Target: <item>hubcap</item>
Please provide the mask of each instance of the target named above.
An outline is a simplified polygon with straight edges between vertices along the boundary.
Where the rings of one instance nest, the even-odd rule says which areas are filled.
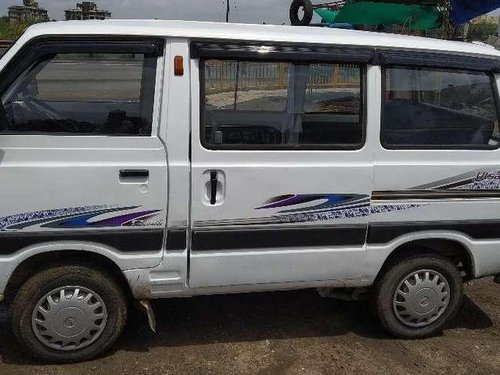
[[[100,337],[106,325],[108,315],[105,304],[99,295],[88,288],[77,286],[65,286],[52,290],[39,300],[32,313],[32,328],[37,338],[45,345],[53,349],[63,351],[70,351],[83,348],[91,344]]]
[[[408,326],[414,328],[427,326],[431,324],[435,321],[445,312],[450,300],[450,288],[447,280],[442,274],[436,271],[426,269],[413,272],[406,276],[396,288],[393,299],[393,309],[395,314],[399,321]]]

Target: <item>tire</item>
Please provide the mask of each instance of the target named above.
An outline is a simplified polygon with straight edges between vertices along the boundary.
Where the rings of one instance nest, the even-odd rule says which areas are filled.
[[[461,276],[456,266],[446,258],[434,255],[422,255],[402,259],[391,267],[380,279],[375,285],[375,293],[373,303],[375,311],[382,325],[391,335],[401,338],[421,338],[431,336],[441,331],[446,322],[454,318],[460,307],[463,295],[463,285]],[[406,279],[411,286],[404,283]]]
[[[289,12],[289,16],[291,24],[295,26],[306,26],[310,24],[312,20],[313,14],[313,6],[310,0],[293,0]],[[304,14],[301,20],[299,16],[299,12],[300,8],[303,8]]]
[[[56,266],[41,271],[27,280],[17,293],[12,303],[12,328],[17,341],[26,351],[44,362],[59,363],[70,363],[88,360],[108,350],[120,336],[127,318],[127,303],[121,287],[116,281],[104,272],[84,265],[68,265],[66,266]],[[65,344],[61,342],[50,343],[47,337],[58,338],[59,332],[72,337],[83,341],[77,346],[76,342]],[[49,330],[35,323],[34,319],[49,328]],[[64,299],[56,297],[62,295],[59,289],[63,289]],[[57,292],[48,296],[53,290]],[[48,332],[53,335],[44,336]],[[90,320],[94,325],[90,326]]]

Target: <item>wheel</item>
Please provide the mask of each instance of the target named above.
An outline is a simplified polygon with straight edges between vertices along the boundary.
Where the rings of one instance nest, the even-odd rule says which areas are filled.
[[[293,0],[290,7],[289,14],[290,21],[292,25],[301,26],[306,26],[310,24],[313,16],[313,6],[310,0]],[[301,8],[303,9],[303,15],[301,19],[299,14]]]
[[[30,278],[19,290],[12,303],[12,328],[15,336],[22,347],[34,356],[46,362],[67,363],[82,361],[95,357],[111,347],[122,332],[127,316],[127,303],[119,284],[104,272],[82,265],[72,265],[70,266],[57,266],[41,271]]]
[[[402,338],[418,338],[430,336],[442,330],[444,324],[455,316],[461,304],[463,292],[463,285],[461,277],[455,264],[446,258],[433,255],[424,255],[403,259],[388,270],[375,285],[375,292],[374,305],[375,311],[382,325],[390,334]]]

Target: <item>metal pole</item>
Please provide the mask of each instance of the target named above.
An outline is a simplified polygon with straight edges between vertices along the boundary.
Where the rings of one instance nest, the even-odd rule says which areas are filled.
[[[226,23],[230,22],[229,21],[230,4],[230,0],[226,0]]]
[[[234,100],[234,104],[233,109],[236,110],[237,104],[238,95],[239,81],[239,76],[240,68],[239,61],[237,61],[236,64],[236,76],[235,87]]]

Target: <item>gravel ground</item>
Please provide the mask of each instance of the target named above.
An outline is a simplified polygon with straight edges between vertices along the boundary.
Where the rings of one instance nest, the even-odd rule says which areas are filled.
[[[0,375],[21,374],[107,374],[289,374],[416,374],[489,374],[500,373],[500,287],[489,278],[468,283],[462,309],[457,319],[439,336],[424,340],[404,341],[388,337],[370,314],[366,302],[347,302],[320,298],[315,291],[303,291],[204,297],[159,301],[154,304],[158,320],[158,332],[155,336],[146,329],[144,317],[133,312],[125,332],[112,352],[98,359],[84,363],[68,365],[46,365],[35,362],[20,351],[9,331],[7,313],[0,313],[0,328],[3,334],[0,344]]]

